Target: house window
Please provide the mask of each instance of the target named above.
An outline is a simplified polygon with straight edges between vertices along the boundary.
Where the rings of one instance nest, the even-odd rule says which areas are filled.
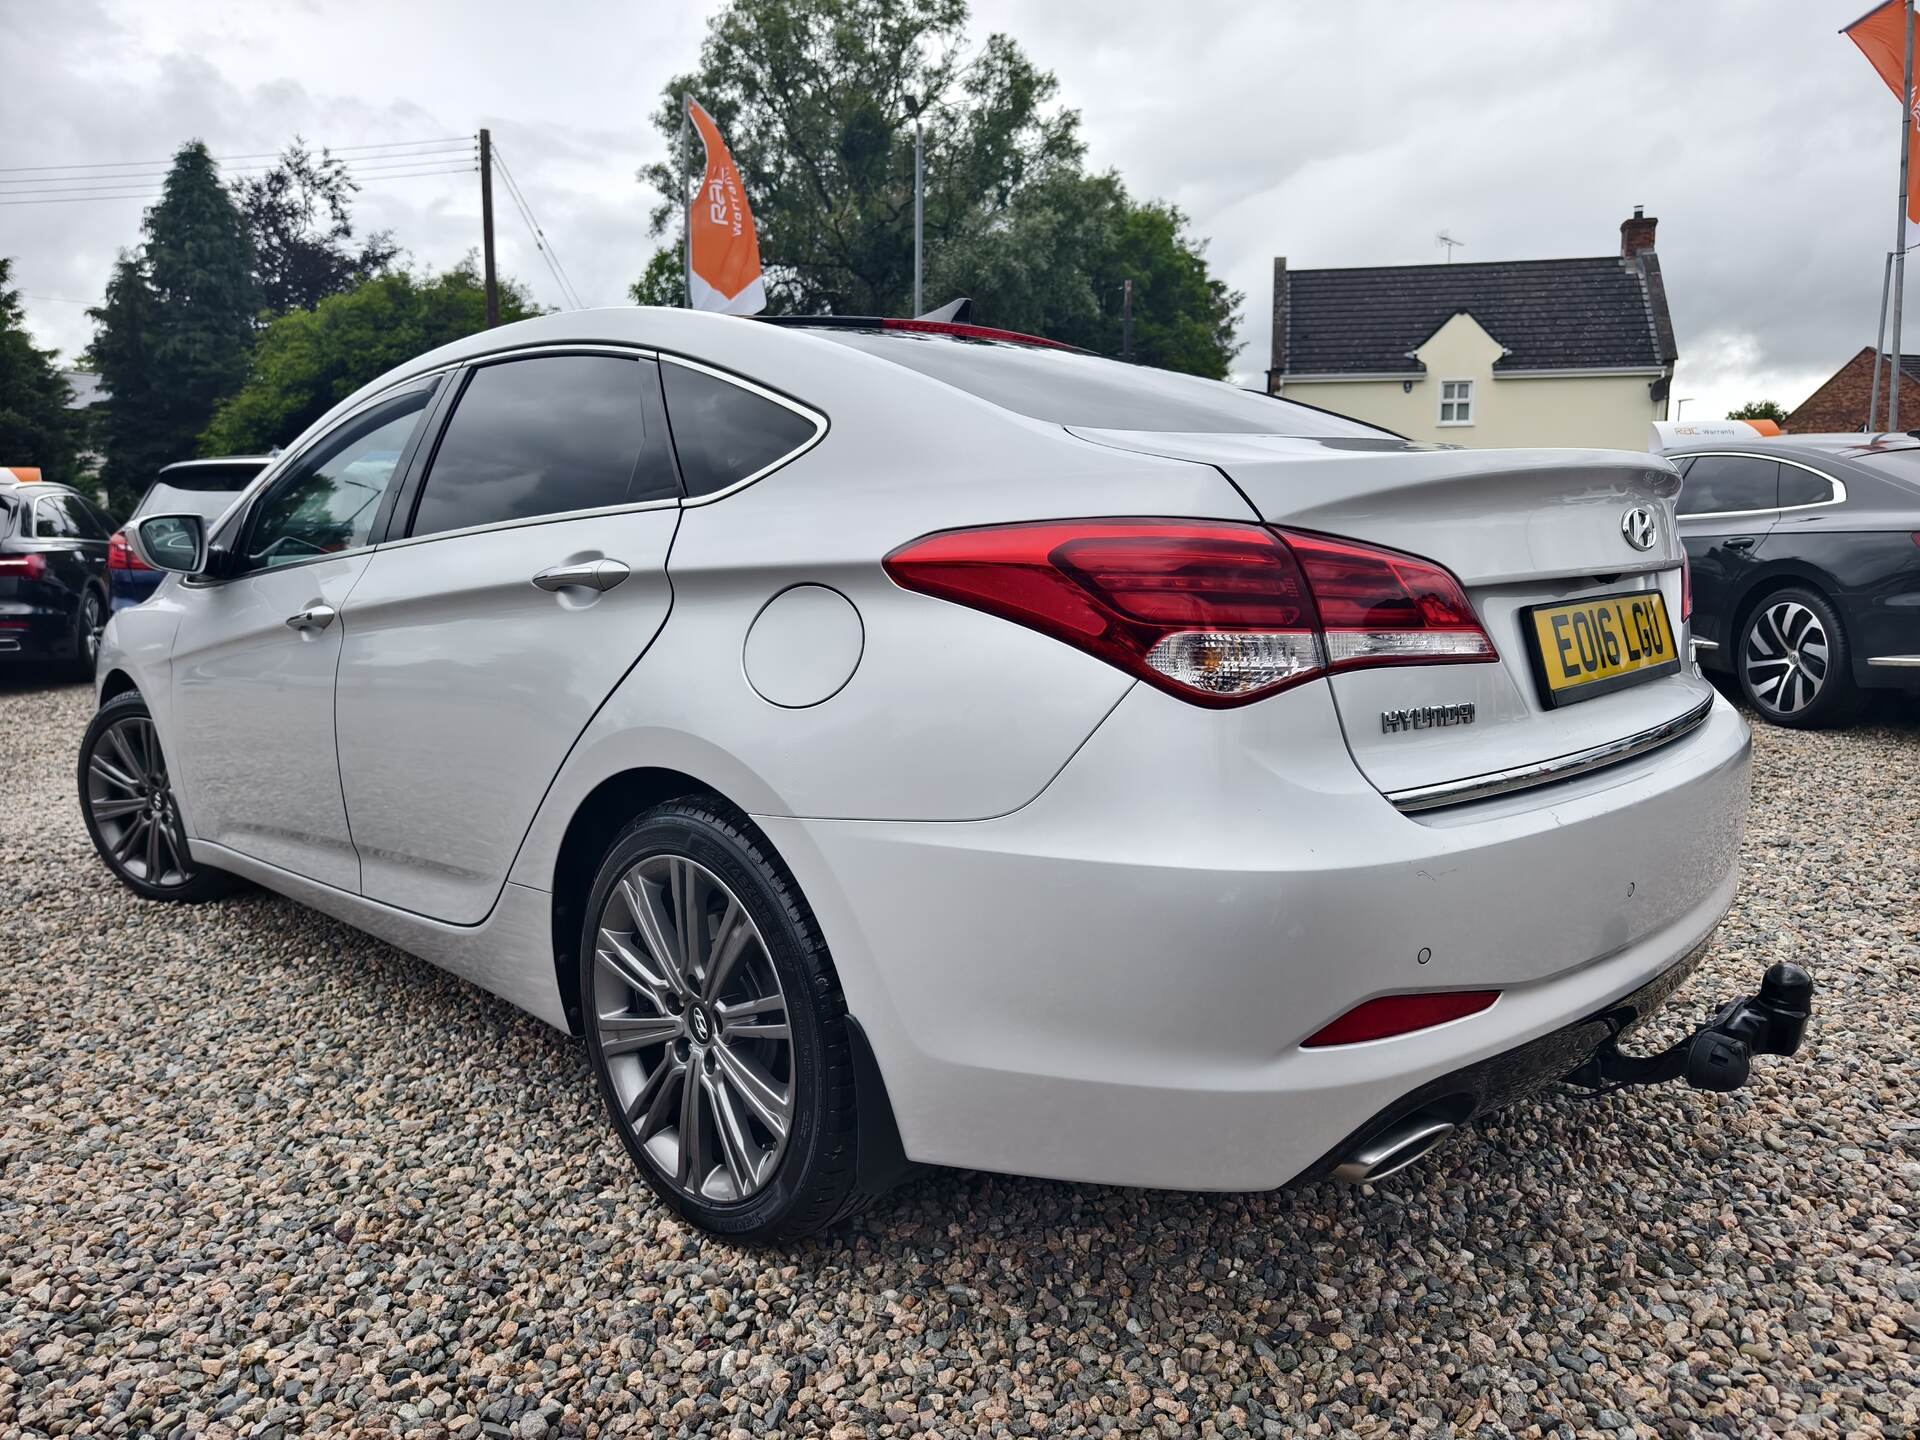
[[[1439,424],[1444,426],[1455,425],[1465,426],[1473,424],[1473,380],[1444,380],[1441,384],[1441,396]]]

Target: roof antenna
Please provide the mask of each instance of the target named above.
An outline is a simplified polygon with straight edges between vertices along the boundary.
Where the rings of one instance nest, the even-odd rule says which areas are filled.
[[[1446,247],[1446,259],[1450,263],[1454,247],[1463,247],[1466,243],[1453,238],[1447,231],[1443,230],[1436,235],[1436,242]]]

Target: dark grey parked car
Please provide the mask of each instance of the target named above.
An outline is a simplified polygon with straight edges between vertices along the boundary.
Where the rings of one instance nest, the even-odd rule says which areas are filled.
[[[1707,443],[1668,452],[1684,478],[1677,514],[1693,577],[1693,637],[1702,666],[1734,676],[1754,709],[1771,722],[1800,728],[1836,724],[1852,718],[1865,691],[1920,691],[1920,437],[1911,435],[1793,435],[1742,443]]]

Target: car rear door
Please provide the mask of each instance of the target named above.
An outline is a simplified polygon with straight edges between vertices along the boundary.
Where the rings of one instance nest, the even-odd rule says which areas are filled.
[[[431,460],[395,511],[388,536],[347,603],[336,705],[341,776],[367,897],[454,923],[476,923],[490,911],[541,798],[584,726],[648,646],[669,612],[667,555],[678,520],[680,492],[654,360],[628,350],[585,348],[498,357],[464,371]]]
[[[1781,466],[1773,457],[1736,453],[1706,453],[1693,456],[1685,467],[1681,492],[1676,506],[1679,529],[1691,566],[1694,603],[1693,630],[1697,646],[1717,663],[1729,656],[1736,638],[1728,632],[1733,618],[1731,611],[1750,571],[1759,563],[1758,550],[1776,523]]]
[[[288,871],[349,891],[359,888],[359,863],[348,832],[335,747],[333,691],[342,638],[339,611],[367,566],[382,509],[418,438],[434,388],[430,382],[381,397],[349,416],[302,451],[217,537],[234,557],[221,577],[169,583],[149,604],[172,607],[179,618],[172,656],[172,706],[162,738],[190,834]]]

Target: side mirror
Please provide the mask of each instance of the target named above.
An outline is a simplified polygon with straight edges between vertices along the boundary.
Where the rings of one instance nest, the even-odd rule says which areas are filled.
[[[135,544],[143,559],[156,569],[188,575],[205,574],[208,558],[204,522],[199,516],[190,514],[149,516],[135,526]]]

